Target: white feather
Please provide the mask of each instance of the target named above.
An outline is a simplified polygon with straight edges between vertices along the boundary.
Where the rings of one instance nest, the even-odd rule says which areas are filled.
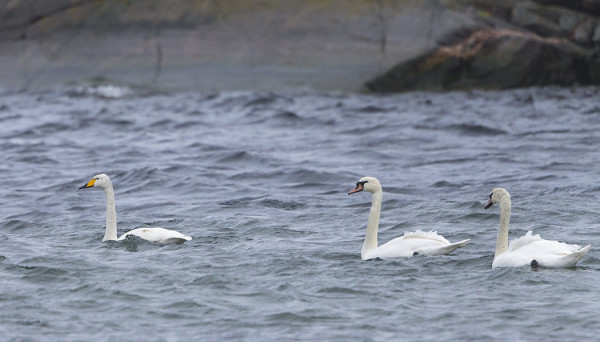
[[[517,267],[529,265],[535,260],[539,266],[548,267],[574,267],[577,263],[589,250],[592,245],[588,245],[582,248],[578,245],[555,241],[542,239],[539,234],[535,235],[530,231],[520,238],[514,239],[507,245],[508,237],[508,230],[511,212],[511,202],[509,193],[504,189],[496,187],[493,191],[486,208],[496,203],[500,203],[500,226],[497,238],[497,242],[496,251],[492,267]]]
[[[105,235],[102,241],[121,241],[132,235],[154,243],[165,244],[180,244],[193,239],[176,231],[158,227],[156,228],[138,228],[130,231],[117,238],[116,212],[113,187],[109,177],[103,173],[95,176],[85,185],[80,188],[98,187],[104,190],[106,198],[106,226]]]
[[[394,239],[380,246],[377,243],[377,238],[379,221],[382,198],[382,189],[378,180],[372,177],[364,177],[358,182],[362,185],[349,193],[350,194],[364,190],[372,193],[372,204],[369,217],[365,239],[361,253],[361,258],[364,260],[376,258],[387,259],[403,257],[412,257],[415,253],[428,256],[449,254],[458,248],[462,247],[470,240],[468,239],[455,243],[451,243],[445,238],[434,231],[426,232],[419,230],[412,232],[405,232],[403,236]]]

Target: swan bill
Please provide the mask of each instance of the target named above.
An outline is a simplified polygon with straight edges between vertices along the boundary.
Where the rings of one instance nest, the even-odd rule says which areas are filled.
[[[382,245],[378,245],[378,233],[383,191],[379,180],[373,177],[362,177],[356,184],[356,188],[350,191],[348,194],[364,191],[372,194],[371,201],[365,236],[360,255],[362,260],[404,258],[419,255],[433,256],[450,254],[455,250],[465,245],[469,240],[464,240],[456,243],[452,243],[445,238],[434,231],[426,232],[419,230],[412,232],[405,232],[403,236],[397,237]]]
[[[95,178],[91,179],[86,185],[80,187],[79,190],[87,188],[93,187],[96,181],[96,179]]]
[[[488,209],[489,208],[493,205],[492,200],[492,194],[490,194],[490,196],[488,197],[490,197],[488,201],[484,207],[484,209]]]
[[[348,195],[350,195],[354,193],[362,191],[364,188],[364,182],[359,182],[356,184],[356,188],[348,192]]]

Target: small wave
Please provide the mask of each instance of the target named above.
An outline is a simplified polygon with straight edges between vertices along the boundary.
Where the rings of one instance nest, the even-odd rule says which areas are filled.
[[[173,125],[173,129],[177,130],[182,129],[189,129],[190,127],[201,126],[207,127],[210,124],[200,121],[187,121],[183,122],[177,123]]]
[[[519,134],[518,135],[519,137],[523,137],[539,135],[546,134],[562,134],[569,133],[572,131],[569,129],[554,129],[552,130],[538,130],[530,131]]]
[[[303,169],[290,171],[282,171],[262,172],[258,171],[254,172],[248,172],[246,171],[229,176],[228,179],[234,180],[247,179],[260,179],[267,180],[271,182],[278,182],[278,184],[285,184],[288,186],[302,184],[308,184],[313,183],[317,180],[321,183],[337,182],[339,179],[339,174]]]
[[[455,188],[460,187],[460,185],[443,180],[441,181],[439,181],[431,185],[430,187],[437,188]]]
[[[34,130],[35,130],[44,134],[49,134],[63,131],[72,129],[72,126],[67,124],[55,122],[50,122],[52,123],[45,123],[34,128]]]
[[[435,160],[423,163],[417,163],[413,165],[413,167],[417,167],[422,166],[440,164],[446,164],[467,163],[472,161],[477,159],[475,158],[456,158],[452,159],[445,159]]]
[[[101,120],[102,125],[103,124],[115,126],[133,126],[135,125],[135,121],[131,120],[115,118],[106,118]]]
[[[105,85],[82,85],[77,87],[70,92],[70,96],[93,96],[101,98],[112,99],[117,99],[131,96],[134,94],[133,90],[127,87],[112,85],[109,84]]]
[[[248,171],[245,171],[237,173],[227,177],[228,180],[236,181],[239,180],[252,180],[261,179],[270,181],[274,181],[278,179],[278,178],[284,173],[280,171],[272,172]]]
[[[199,303],[193,300],[187,300],[185,301],[177,301],[163,306],[163,309],[173,309],[177,310],[186,309],[194,309],[205,308],[206,306],[205,304]]]
[[[228,280],[218,275],[214,274],[207,274],[209,275],[205,275],[195,278],[191,283],[191,285],[197,285],[214,287],[218,287],[227,288],[230,283]]]
[[[316,180],[323,183],[326,183],[339,180],[339,175],[334,173],[325,172],[305,169],[300,169],[302,170],[297,170],[283,173],[284,179],[287,183],[301,183],[305,184],[308,183],[312,183]]]
[[[252,202],[261,198],[265,196],[261,196],[259,197],[246,197],[224,201],[220,203],[219,204],[223,206],[235,207],[240,206],[244,206],[251,202]]]
[[[309,189],[322,190],[324,186],[328,184],[315,181],[313,182],[295,183],[282,185],[282,188],[293,189]],[[330,194],[334,193],[338,193],[340,191],[335,190]]]
[[[582,111],[582,113],[587,115],[594,114],[600,114],[600,106],[596,105],[592,106],[592,107]]]
[[[252,234],[256,236],[262,235],[267,236],[272,236],[280,238],[299,238],[308,236],[316,234],[315,232],[306,230],[306,231],[295,230],[293,229],[281,227],[266,227],[262,228],[256,228],[252,230]]]
[[[487,136],[491,135],[491,136],[507,134],[507,132],[503,130],[489,127],[481,125],[471,124],[457,124],[451,125],[445,127],[452,130],[456,130],[464,134],[475,136]]]
[[[262,95],[245,103],[244,105],[245,107],[266,106],[271,105],[280,99],[281,99],[281,97],[274,94],[269,94],[267,95]]]
[[[22,116],[18,114],[13,114],[15,115],[9,115],[1,117],[0,118],[0,122],[2,122],[7,121],[14,120],[22,118]]]
[[[480,201],[475,201],[461,202],[457,203],[452,207],[457,208],[464,208],[479,209],[485,205],[485,201],[483,199]]]
[[[335,286],[337,287],[333,287],[323,288],[318,290],[317,293],[334,294],[340,294],[359,295],[367,295],[368,293],[367,291],[357,290],[349,288]]]
[[[142,188],[148,184],[149,184],[152,179],[154,179],[159,172],[157,168],[147,167],[143,167],[123,172],[125,171],[117,171],[113,173],[108,173],[110,176],[115,188],[119,189],[123,193],[127,193],[133,189],[137,189]],[[103,173],[104,171],[98,169],[97,173]]]
[[[152,128],[159,127],[167,127],[173,124],[174,122],[173,120],[169,119],[161,119],[150,124],[149,127],[154,127]]]
[[[267,315],[266,318],[268,320],[277,322],[281,323],[282,322],[318,322],[329,321],[337,319],[336,317],[325,315],[320,311],[311,312],[313,311],[311,310],[300,313],[290,312],[283,312],[275,314]]]
[[[245,151],[235,151],[237,152],[230,153],[223,157],[218,160],[219,163],[245,163],[251,161],[255,161],[255,157],[254,157],[249,153]]]
[[[71,273],[60,268],[43,266],[37,265],[16,265],[20,270],[21,268],[21,273],[24,273],[21,278],[26,281],[47,283],[55,281],[62,282],[69,282],[71,278],[67,275]]]
[[[302,120],[302,117],[301,117],[297,114],[295,112],[289,111],[283,111],[274,115],[274,119],[284,120],[295,121]]]
[[[123,289],[116,289],[111,291],[110,296],[113,296],[122,301],[143,301],[148,299],[149,298],[140,294],[144,292],[139,292],[135,293],[133,292],[129,292]]]
[[[27,145],[31,145],[31,138],[43,138],[49,134],[61,132],[66,131],[70,131],[74,130],[75,126],[59,123],[44,123],[37,126],[16,131],[12,132],[13,133],[4,137],[8,138],[19,139],[17,138],[28,139],[20,144]],[[40,142],[35,142],[38,144]]]
[[[23,229],[27,227],[29,223],[21,220],[13,219],[14,220],[10,220],[3,225],[4,228],[9,230],[11,231],[15,231]]]
[[[573,166],[571,162],[550,162],[552,163],[545,164],[537,167],[538,170],[547,171],[568,170],[572,170]],[[547,175],[542,176],[544,177],[549,176]],[[555,175],[548,175],[550,176],[554,176]]]
[[[352,134],[350,135],[359,134],[364,134],[368,132],[377,131],[379,131],[387,128],[390,126],[383,124],[373,124],[375,125],[367,126],[362,126],[354,128],[343,130],[339,133],[346,134]]]
[[[118,99],[152,95],[157,94],[156,90],[151,88],[137,85],[131,85],[123,84],[100,77],[78,84],[71,85],[66,94],[72,97],[96,97],[106,99]]]
[[[264,207],[280,209],[287,210],[292,210],[305,207],[307,205],[306,204],[298,202],[292,201],[283,201],[275,199],[266,199],[262,201],[261,202],[261,203]]]
[[[542,176],[534,177],[533,180],[536,181],[547,181],[562,178],[556,175],[544,175]]]
[[[362,113],[384,113],[393,111],[396,108],[389,108],[372,105],[368,105],[354,110],[357,112]]]
[[[34,164],[58,164],[58,161],[54,159],[49,158],[45,156],[25,156],[20,158],[16,158],[16,161]]]

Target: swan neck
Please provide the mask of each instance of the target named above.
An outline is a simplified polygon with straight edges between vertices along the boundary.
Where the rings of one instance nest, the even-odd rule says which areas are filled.
[[[510,198],[505,198],[500,204],[500,225],[497,238],[496,250],[495,254],[495,258],[506,251],[508,248],[508,236],[509,224],[511,213],[511,203]]]
[[[364,242],[361,253],[361,257],[364,259],[366,258],[368,253],[378,248],[378,242],[377,238],[378,234],[378,229],[382,200],[382,191],[380,190],[372,194],[372,203],[369,215],[366,234]]]
[[[116,212],[115,202],[114,195],[114,191],[112,185],[107,186],[109,187],[104,188],[106,199],[106,228],[105,235],[103,241],[113,240],[117,240],[117,235]]]

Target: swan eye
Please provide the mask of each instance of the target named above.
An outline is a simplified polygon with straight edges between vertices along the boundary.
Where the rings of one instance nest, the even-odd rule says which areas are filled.
[[[369,182],[368,181],[364,181],[362,182],[357,182],[356,184],[356,188],[359,188],[359,186],[362,187],[364,187],[365,183]]]
[[[493,194],[492,192],[489,196],[490,200],[491,199]]]

